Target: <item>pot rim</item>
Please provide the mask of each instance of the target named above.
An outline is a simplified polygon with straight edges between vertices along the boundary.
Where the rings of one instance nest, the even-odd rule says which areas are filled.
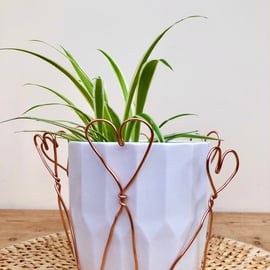
[[[210,144],[210,142],[209,141],[193,140],[192,141],[186,140],[179,140],[175,141],[172,141],[164,143],[158,142],[153,142],[152,146],[157,145],[161,145],[159,146],[165,145],[163,146],[170,145],[178,145],[191,144],[189,145],[198,144]],[[139,142],[125,142],[125,144],[130,145],[141,145],[150,144],[146,141],[141,141]],[[98,145],[111,145],[118,144],[118,142],[93,142],[93,144]],[[86,141],[69,141],[69,144],[90,144]]]

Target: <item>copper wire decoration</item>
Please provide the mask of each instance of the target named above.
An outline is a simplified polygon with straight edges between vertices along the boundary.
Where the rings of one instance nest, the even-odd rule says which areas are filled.
[[[68,168],[60,164],[58,160],[57,149],[59,146],[56,139],[56,136],[46,131],[43,135],[38,134],[34,135],[34,143],[40,157],[44,165],[54,180],[54,187],[57,195],[57,199],[59,211],[61,219],[65,232],[68,242],[69,246],[76,261],[77,261],[78,269],[80,269],[80,266],[76,241],[72,221],[70,217],[68,209],[62,197],[61,190],[62,186],[61,184],[61,180],[59,177],[59,169],[63,170],[68,176]]]
[[[211,188],[212,192],[209,198],[208,203],[208,207],[203,214],[199,225],[188,243],[175,260],[169,270],[173,270],[186,253],[202,229],[206,219],[209,216],[207,233],[205,246],[204,253],[202,261],[201,269],[204,270],[206,261],[208,246],[212,234],[213,216],[213,210],[214,202],[217,198],[219,193],[227,187],[227,186],[232,180],[237,173],[239,168],[239,158],[235,150],[227,150],[223,154],[220,145],[222,141],[218,140],[218,145],[210,149],[210,150],[207,156],[206,163],[206,170],[208,178]],[[231,173],[225,181],[220,187],[215,184],[214,178],[212,174],[210,168],[216,159],[216,164],[214,172],[215,174],[219,174],[222,169],[224,161],[230,155],[235,161],[235,166]],[[212,134],[216,134],[218,139],[220,138],[217,132],[213,131],[209,133],[208,132],[208,136]]]
[[[154,134],[152,129],[150,125],[145,121],[141,119],[137,118],[130,118],[122,123],[118,132],[114,125],[110,121],[103,119],[96,119],[92,121],[87,125],[85,130],[85,134],[90,146],[99,158],[106,169],[110,174],[113,178],[119,189],[119,201],[120,207],[116,215],[110,230],[106,245],[104,250],[100,269],[103,270],[105,269],[106,260],[109,250],[110,245],[112,240],[115,227],[117,223],[118,219],[123,212],[126,211],[130,224],[131,230],[132,248],[133,252],[134,266],[135,270],[139,269],[137,254],[136,243],[135,231],[133,219],[132,215],[127,204],[128,195],[127,197],[126,193],[128,189],[134,182],[148,155],[154,139]],[[111,126],[115,133],[118,143],[120,147],[124,147],[125,143],[123,139],[123,130],[126,125],[131,122],[140,122],[144,124],[150,130],[149,142],[144,154],[139,164],[134,173],[130,179],[125,186],[122,186],[121,181],[106,162],[101,155],[97,150],[92,141],[90,136],[89,129],[97,122],[102,122],[107,124]]]
[[[126,193],[135,181],[149,153],[154,140],[154,133],[152,127],[144,120],[137,118],[130,118],[122,123],[118,131],[110,121],[103,119],[96,119],[90,122],[85,129],[85,135],[90,147],[100,160],[104,167],[112,177],[119,190],[118,196],[119,204],[119,208],[115,216],[110,228],[100,264],[100,270],[104,270],[106,265],[107,256],[110,251],[110,247],[113,237],[115,228],[121,215],[126,212],[130,227],[134,269],[139,270],[139,263],[137,254],[136,237],[136,229],[134,225],[133,217],[128,205],[128,197]],[[121,181],[104,159],[97,149],[92,139],[90,130],[94,124],[99,123],[111,126],[115,134],[119,147],[125,147],[125,142],[123,139],[123,133],[126,126],[132,122],[143,124],[149,130],[149,134],[144,134],[149,140],[142,158],[132,176],[128,181],[126,185],[122,185]],[[192,245],[204,226],[205,222],[208,219],[206,240],[201,267],[201,270],[205,270],[205,265],[209,241],[212,233],[213,215],[213,210],[214,202],[217,198],[220,192],[224,190],[232,180],[236,174],[239,168],[239,158],[235,150],[228,150],[223,153],[220,146],[221,142],[218,132],[212,131],[206,135],[209,136],[214,134],[217,138],[217,145],[211,148],[207,155],[206,164],[206,172],[211,189],[211,193],[205,210],[198,225],[197,230],[193,232],[192,236],[184,248],[180,249],[177,256],[170,266],[169,270],[174,270],[183,257]],[[36,134],[34,137],[34,143],[44,165],[54,180],[54,186],[57,196],[59,211],[68,242],[77,264],[79,270],[80,270],[80,263],[74,229],[71,217],[61,194],[61,181],[59,175],[59,169],[64,171],[68,176],[68,169],[59,163],[57,152],[58,144],[55,135],[45,131],[44,135]],[[222,170],[224,162],[229,159],[234,159],[234,166],[230,174],[221,185],[216,184],[215,178]]]

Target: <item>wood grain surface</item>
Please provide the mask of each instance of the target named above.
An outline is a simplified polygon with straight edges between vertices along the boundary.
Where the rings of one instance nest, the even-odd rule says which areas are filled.
[[[58,211],[54,210],[14,210],[0,209],[0,248],[4,247],[40,236],[42,236],[61,231],[63,231]],[[214,218],[213,234],[222,236],[248,243],[266,250],[270,251],[270,213],[215,213]]]

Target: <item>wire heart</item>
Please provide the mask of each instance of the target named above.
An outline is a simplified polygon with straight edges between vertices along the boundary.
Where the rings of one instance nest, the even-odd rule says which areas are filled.
[[[239,158],[235,150],[227,150],[226,152],[222,153],[222,151],[220,147],[214,147],[209,151],[207,159],[206,168],[206,169],[209,181],[213,192],[212,197],[213,195],[213,199],[217,198],[218,194],[219,193],[228,186],[228,185],[232,180],[238,171],[239,167]],[[210,168],[212,163],[216,160],[216,164],[215,171],[214,169],[215,174],[219,174],[221,172],[223,165],[224,162],[229,155],[233,156],[235,159],[235,167],[224,183],[220,186],[216,186],[214,182],[212,174]]]
[[[106,169],[111,175],[117,184],[121,193],[124,193],[134,181],[148,155],[154,139],[154,134],[152,129],[150,125],[145,121],[139,118],[129,118],[120,125],[119,132],[116,128],[113,124],[113,123],[105,119],[97,119],[93,120],[86,126],[85,131],[85,135],[87,139],[90,146],[95,153],[101,161]],[[112,169],[106,162],[102,156],[98,151],[93,143],[89,130],[93,125],[98,122],[102,122],[106,124],[111,126],[115,133],[117,140],[118,144],[121,148],[125,146],[125,142],[123,139],[123,132],[124,128],[128,123],[133,122],[138,122],[142,123],[148,128],[150,133],[148,146],[146,148],[145,152],[134,173],[130,179],[125,187],[122,186],[118,178]]]
[[[110,174],[113,178],[119,189],[119,201],[120,207],[116,214],[110,229],[105,247],[103,253],[100,269],[102,270],[106,268],[105,267],[107,257],[109,249],[113,236],[115,227],[117,223],[118,219],[123,212],[126,211],[130,225],[131,231],[132,246],[134,265],[135,270],[139,270],[139,265],[138,263],[136,241],[134,224],[132,214],[129,209],[128,205],[126,204],[127,196],[125,193],[129,187],[133,184],[148,155],[154,139],[154,133],[150,125],[145,121],[139,118],[130,118],[123,122],[120,127],[118,131],[114,125],[109,121],[105,119],[97,119],[93,120],[86,126],[85,131],[85,135],[91,148],[100,160],[106,169]],[[89,130],[96,123],[102,123],[102,122],[112,127],[112,128],[115,133],[119,147],[125,147],[125,142],[123,138],[123,132],[124,128],[128,123],[133,122],[139,122],[145,125],[149,129],[150,133],[149,141],[141,160],[138,165],[133,174],[125,186],[122,185],[119,179],[112,169],[105,160],[95,146],[91,138]]]
[[[34,137],[34,143],[40,157],[43,163],[47,170],[55,181],[54,187],[57,195],[58,206],[61,218],[62,224],[64,228],[70,249],[74,255],[76,262],[77,260],[78,269],[80,269],[80,266],[76,241],[73,225],[66,205],[62,196],[61,191],[62,186],[58,170],[60,168],[65,171],[68,176],[68,169],[62,165],[58,162],[58,154],[57,149],[59,145],[58,144],[55,135],[49,132],[45,132],[43,135],[37,134]]]
[[[66,172],[67,175],[68,173],[68,168],[62,165],[58,162],[58,157],[57,152],[58,144],[56,138],[52,133],[46,132],[43,135],[37,134],[34,137],[34,143],[39,155],[40,155],[42,161],[44,165],[53,178],[57,181],[59,181],[58,174],[58,168],[60,168]],[[51,163],[53,167],[51,167],[50,163]]]
[[[225,189],[232,180],[237,173],[239,168],[239,158],[235,150],[228,150],[222,154],[222,151],[220,147],[220,140],[217,146],[211,148],[207,155],[206,164],[206,170],[209,181],[213,192],[210,196],[208,203],[208,207],[203,214],[199,225],[197,229],[186,246],[177,257],[170,268],[170,270],[173,270],[186,253],[200,232],[203,227],[205,220],[209,215],[209,218],[207,234],[204,253],[201,268],[201,270],[205,270],[205,264],[207,255],[208,247],[208,243],[209,243],[212,231],[213,215],[213,210],[214,200],[218,197],[218,193]],[[216,160],[215,174],[219,174],[221,172],[225,159],[231,154],[235,159],[236,163],[235,164],[235,168],[226,180],[221,186],[217,187],[214,183],[213,177],[212,177],[210,169],[212,163]],[[211,132],[208,134],[214,133],[218,135],[216,132]]]

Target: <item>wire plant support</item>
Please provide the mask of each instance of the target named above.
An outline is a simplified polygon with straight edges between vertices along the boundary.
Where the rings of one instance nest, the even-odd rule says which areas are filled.
[[[144,120],[136,118],[131,118],[122,123],[118,131],[110,121],[103,119],[95,119],[88,124],[85,129],[85,135],[91,149],[98,157],[106,170],[112,177],[119,190],[118,198],[119,200],[119,208],[111,225],[103,253],[102,260],[100,263],[100,270],[105,270],[108,253],[110,252],[110,246],[119,217],[125,212],[129,221],[131,238],[132,252],[133,261],[135,270],[140,270],[140,264],[137,253],[136,236],[136,230],[134,223],[133,216],[128,204],[128,197],[126,192],[134,183],[151,149],[154,139],[154,133],[150,125]],[[149,132],[148,139],[148,145],[142,158],[132,176],[124,187],[120,180],[100,154],[93,144],[89,130],[93,124],[101,122],[110,125],[114,131],[118,142],[119,147],[125,147],[125,143],[122,138],[122,134],[125,126],[131,122],[139,122],[147,128]],[[211,148],[208,153],[205,165],[207,176],[211,190],[207,205],[196,230],[193,233],[186,245],[178,251],[178,255],[171,263],[169,270],[174,270],[175,268],[190,248],[203,227],[207,225],[207,231],[203,257],[201,265],[201,270],[205,269],[208,246],[212,234],[213,214],[213,209],[215,201],[218,197],[219,193],[225,189],[233,179],[237,173],[239,168],[239,158],[237,152],[233,150],[222,151],[221,146],[221,140],[216,140],[217,145]],[[69,246],[76,261],[78,269],[81,270],[80,261],[74,228],[71,216],[62,196],[61,190],[62,186],[61,180],[59,176],[60,169],[68,176],[68,166],[59,163],[58,152],[59,147],[56,136],[46,131],[44,134],[34,134],[34,144],[43,163],[54,181],[54,187],[56,192],[59,210],[62,222]],[[227,159],[234,160],[234,166],[230,174],[221,185],[217,185],[215,179],[221,172]],[[211,131],[206,136],[215,135],[219,139],[219,134],[215,131]],[[209,224],[205,224],[207,220]]]

